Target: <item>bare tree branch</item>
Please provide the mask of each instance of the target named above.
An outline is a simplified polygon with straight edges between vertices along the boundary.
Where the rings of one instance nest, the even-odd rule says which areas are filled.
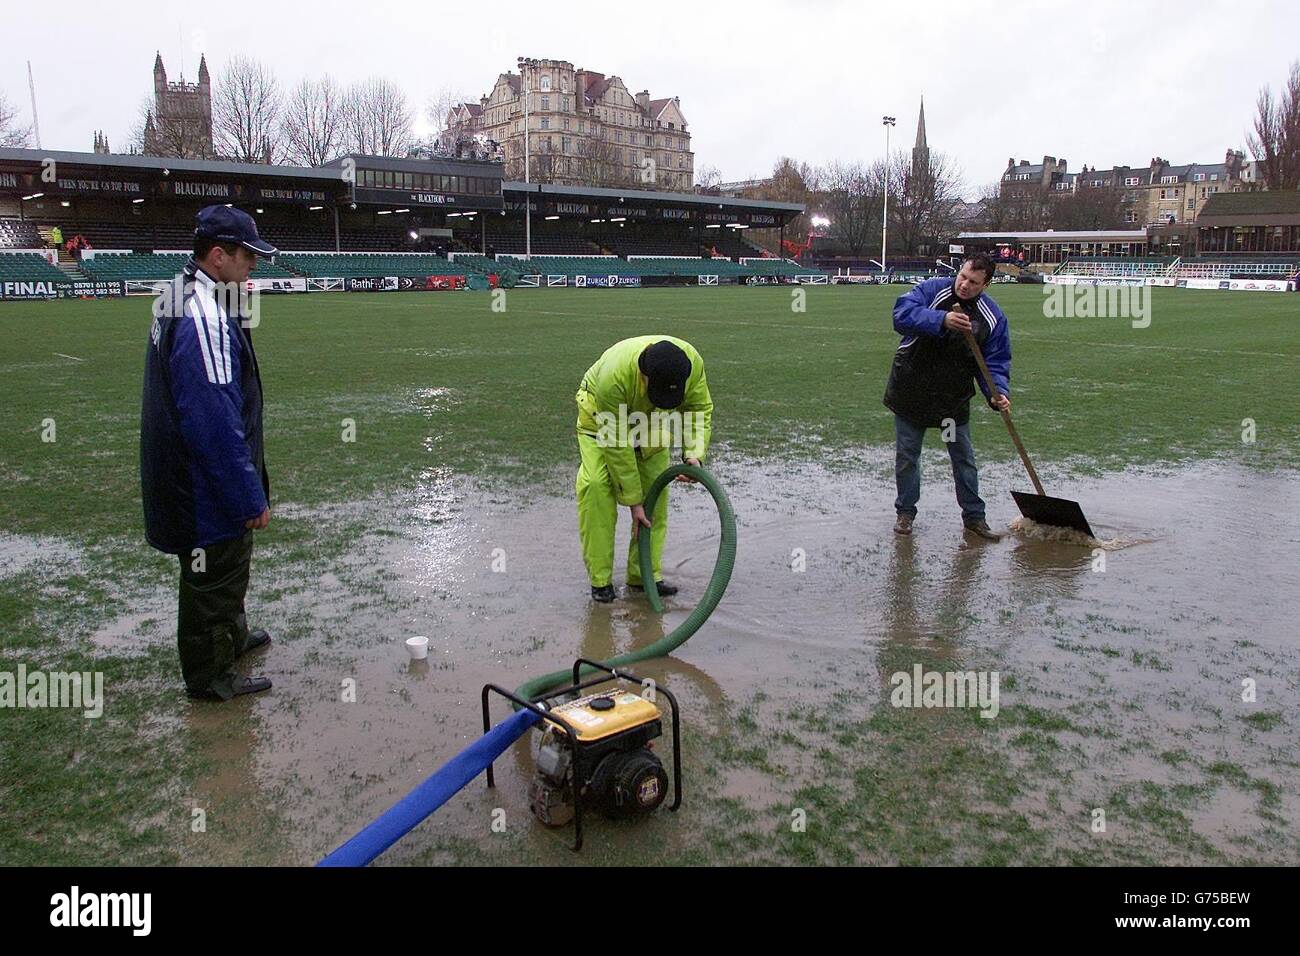
[[[213,98],[213,126],[214,146],[221,155],[234,160],[251,163],[277,163],[282,155],[279,117],[280,111],[279,84],[270,68],[260,62],[238,55],[229,62],[216,86]]]
[[[32,144],[32,130],[30,126],[20,125],[17,107],[11,105],[1,91],[0,94],[0,146],[15,148],[29,148]]]
[[[403,92],[392,82],[380,77],[373,77],[349,87],[344,99],[344,139],[347,151],[365,155],[405,157],[412,147],[412,118]]]
[[[1300,186],[1300,60],[1292,64],[1286,85],[1276,97],[1269,87],[1262,88],[1258,97],[1253,133],[1247,137],[1247,143],[1256,161],[1261,166],[1265,185],[1270,190],[1292,190]]]
[[[344,132],[343,93],[332,78],[327,75],[315,81],[305,79],[292,90],[285,105],[282,121],[282,128],[285,158],[290,162],[306,166],[318,167],[337,157],[343,150]]]

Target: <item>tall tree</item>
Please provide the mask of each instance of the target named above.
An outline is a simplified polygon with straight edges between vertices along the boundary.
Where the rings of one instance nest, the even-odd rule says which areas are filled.
[[[1300,187],[1300,60],[1292,64],[1287,82],[1277,96],[1268,86],[1262,88],[1257,100],[1257,109],[1252,136],[1248,136],[1247,143],[1255,159],[1262,167],[1264,183],[1269,190],[1293,190]]]
[[[318,80],[303,79],[290,93],[285,104],[282,119],[282,132],[285,157],[288,161],[299,165],[317,167],[337,157],[343,151],[343,93],[331,76],[327,75]]]
[[[25,148],[32,146],[32,129],[28,126],[20,125],[18,109],[10,104],[2,92],[0,92],[0,147]]]
[[[834,161],[820,168],[817,176],[820,197],[819,210],[831,222],[827,229],[828,239],[840,245],[853,256],[868,254],[879,240],[882,199],[881,187],[883,162],[870,167],[860,162],[847,162]]]
[[[694,185],[700,190],[707,190],[716,188],[721,182],[721,173],[717,166],[709,164],[701,168],[696,171]]]
[[[913,158],[899,150],[891,159],[888,167],[889,181],[889,232],[892,247],[905,255],[919,255],[925,245],[950,238],[954,223],[952,212],[954,204],[960,197],[962,186],[961,177],[954,164],[945,154],[931,151],[926,155],[922,168],[914,168]]]
[[[405,157],[413,145],[412,117],[403,92],[395,84],[381,77],[372,77],[350,86],[344,99],[344,120],[345,142],[347,151],[365,155]]]
[[[270,68],[258,61],[242,56],[236,56],[228,63],[215,88],[212,111],[214,147],[225,158],[248,163],[276,163],[283,155],[280,119],[281,100],[278,81]]]

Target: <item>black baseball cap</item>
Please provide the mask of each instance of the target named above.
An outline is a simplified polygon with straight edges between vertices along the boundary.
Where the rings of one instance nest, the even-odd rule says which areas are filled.
[[[197,215],[195,236],[221,242],[236,243],[260,255],[272,256],[278,253],[277,248],[260,238],[254,219],[243,211],[233,207],[220,204],[202,208]]]
[[[640,370],[648,379],[648,396],[652,404],[658,408],[671,409],[679,407],[684,399],[685,386],[692,370],[691,361],[684,351],[674,343],[664,340],[649,345],[641,352],[638,362]]]

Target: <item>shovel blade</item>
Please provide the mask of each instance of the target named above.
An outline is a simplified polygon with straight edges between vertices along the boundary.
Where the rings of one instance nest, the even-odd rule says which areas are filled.
[[[1091,537],[1095,536],[1078,503],[1070,500],[1016,491],[1011,492],[1023,516],[1041,524],[1075,529]]]

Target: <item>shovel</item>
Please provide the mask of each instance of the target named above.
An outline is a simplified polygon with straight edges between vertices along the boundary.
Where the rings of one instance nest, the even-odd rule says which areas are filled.
[[[1010,492],[1025,517],[1041,524],[1075,529],[1091,537],[1095,536],[1078,503],[1070,500],[1047,496],[1007,410],[1001,410],[1001,416],[1033,484],[1036,494],[1014,491]],[[965,339],[978,365],[981,375],[991,394],[998,398],[1002,396],[994,383],[984,358],[972,334],[965,331]]]

